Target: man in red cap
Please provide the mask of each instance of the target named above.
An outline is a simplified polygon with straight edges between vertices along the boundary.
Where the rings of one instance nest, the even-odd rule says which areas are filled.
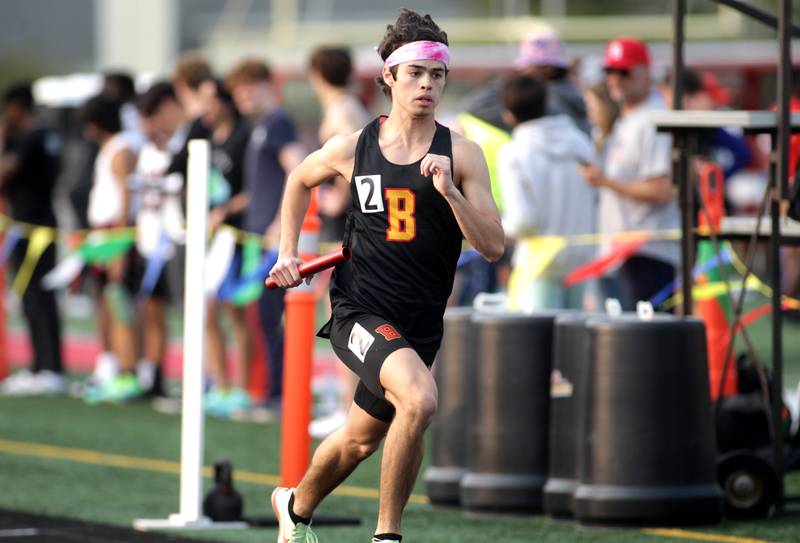
[[[631,38],[616,38],[607,45],[604,64],[606,79],[611,96],[619,104],[621,113],[610,136],[604,165],[584,165],[580,171],[587,181],[598,188],[600,194],[598,228],[606,237],[601,251],[606,254],[611,251],[611,241],[616,233],[630,231],[660,231],[679,227],[679,215],[670,178],[670,136],[657,133],[655,125],[648,119],[648,111],[665,108],[660,96],[652,87],[650,72],[650,57],[647,45],[642,41]],[[665,285],[673,280],[679,259],[679,248],[676,241],[647,241],[618,269],[618,282],[624,308],[633,309],[637,301],[648,300]]]

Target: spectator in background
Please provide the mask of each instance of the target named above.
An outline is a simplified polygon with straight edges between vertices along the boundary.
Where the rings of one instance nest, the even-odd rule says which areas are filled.
[[[614,125],[619,115],[619,107],[611,97],[606,82],[602,81],[593,85],[587,87],[584,92],[584,98],[587,108],[587,114],[591,127],[591,136],[597,152],[601,160],[605,153],[606,146]]]
[[[156,251],[160,240],[165,237],[170,240],[170,249],[164,253],[169,263],[184,251],[174,251],[174,245],[182,240],[184,224],[182,208],[182,192],[185,181],[183,175],[169,172],[175,156],[171,144],[185,117],[174,88],[169,82],[156,82],[141,96],[137,104],[142,118],[142,124],[147,140],[139,155],[135,173],[139,191],[137,195],[138,204],[134,209],[137,232],[137,249],[129,277],[131,292],[137,294],[143,339],[142,354],[137,365],[137,377],[144,393],[158,400],[165,396],[162,372],[166,349],[167,333],[165,318],[166,306],[174,296],[163,268],[150,292],[142,292],[142,283],[147,259]]]
[[[309,80],[322,108],[322,118],[318,132],[318,141],[322,145],[335,135],[348,134],[358,130],[369,122],[370,115],[350,87],[352,72],[352,60],[348,49],[337,47],[321,47],[313,50],[309,64]],[[338,177],[321,186],[319,194],[319,208],[322,221],[321,240],[340,242],[344,233],[346,212],[351,202],[350,180]]]
[[[609,139],[604,167],[592,164],[581,166],[581,173],[588,182],[599,189],[599,231],[609,237],[627,231],[657,231],[680,227],[679,215],[669,174],[671,141],[668,135],[657,133],[655,125],[648,118],[648,111],[664,109],[663,101],[651,86],[649,49],[645,43],[631,38],[616,38],[607,44],[604,62],[607,82],[611,96],[619,104],[620,114]],[[622,306],[626,309],[634,310],[637,300],[648,300],[675,277],[679,256],[678,242],[661,240],[645,242],[618,270],[618,281],[623,294]],[[601,247],[606,254],[611,249],[608,238]]]
[[[119,102],[103,94],[89,100],[82,108],[82,122],[86,139],[98,144],[99,148],[94,167],[93,184],[90,192],[87,218],[91,229],[104,229],[129,226],[129,204],[128,181],[135,168],[136,156],[131,142],[122,130]],[[118,289],[124,288],[124,256],[106,266],[92,266],[97,314],[98,329],[102,351],[97,357],[92,381],[94,385],[103,385],[117,377],[120,359],[125,360],[125,367],[132,367],[136,359],[135,339],[123,317],[110,309]]]
[[[191,122],[198,122],[206,111],[209,97],[214,92],[213,75],[211,68],[206,60],[196,54],[185,54],[180,57],[174,69],[172,81],[175,93],[184,111],[185,117]]]
[[[179,59],[174,70],[172,81],[174,92],[183,111],[184,122],[174,134],[168,145],[173,154],[172,162],[169,166],[169,173],[180,173],[185,179],[187,170],[188,158],[188,142],[192,139],[209,139],[211,130],[205,125],[203,118],[208,109],[209,102],[215,91],[213,74],[209,64],[201,57],[191,54],[186,54]]]
[[[580,130],[588,134],[590,130],[585,105],[580,92],[569,76],[569,65],[564,46],[558,36],[550,31],[537,31],[530,34],[520,43],[518,55],[514,62],[514,68],[518,73],[535,76],[547,82],[548,92],[548,100],[545,115],[567,114]],[[468,97],[464,105],[464,110],[483,121],[509,132],[510,128],[504,120],[499,95],[503,79],[499,77],[492,80],[488,85],[472,96]]]
[[[354,133],[367,125],[370,120],[370,115],[350,87],[352,72],[352,60],[348,49],[337,47],[319,47],[310,56],[310,70],[309,79],[321,106],[323,115],[318,134],[319,143],[323,144],[334,136]],[[319,197],[319,207],[322,220],[321,241],[343,242],[347,212],[352,203],[350,180],[339,176],[320,186]],[[324,438],[344,424],[354,396],[358,379],[345,365],[338,365],[340,386],[338,407],[333,413],[313,420],[309,428],[310,435],[318,440]],[[330,273],[323,276],[329,279]]]
[[[0,124],[0,190],[13,220],[32,225],[55,228],[56,222],[52,199],[59,166],[60,142],[56,136],[37,124],[31,87],[27,84],[16,84],[7,89],[3,96]],[[55,266],[55,245],[49,243],[36,264],[22,296],[23,313],[27,322],[34,357],[30,371],[19,372],[2,382],[2,392],[9,394],[57,394],[66,391],[66,382],[63,373],[61,350],[61,323],[54,292],[43,288],[40,279]],[[23,237],[14,246],[8,261],[14,274],[20,272],[28,250],[29,238]]]
[[[582,309],[584,292],[582,283],[565,289],[561,283],[568,273],[591,258],[593,250],[586,246],[566,246],[537,277],[524,277],[526,265],[542,256],[538,248],[525,242],[525,236],[566,236],[594,232],[595,196],[593,188],[586,184],[578,171],[578,165],[596,163],[596,154],[589,138],[577,128],[567,115],[545,116],[547,88],[544,82],[532,76],[514,75],[505,80],[500,93],[505,122],[513,127],[511,143],[503,147],[499,156],[499,171],[505,202],[502,220],[506,235],[517,240],[513,258],[516,280],[521,283],[519,289],[510,289],[511,305],[529,311],[552,309]]]
[[[748,164],[752,157],[751,149],[740,130],[722,127],[712,131],[700,133],[700,155],[717,163],[723,170],[725,179],[729,178]],[[715,110],[729,106],[731,99],[730,92],[724,88],[714,74],[707,72],[700,72],[687,68],[684,72],[684,86],[683,109],[688,110]],[[672,74],[669,74],[660,88],[666,107],[672,107]]]
[[[141,121],[136,104],[137,95],[134,80],[129,74],[122,72],[112,72],[104,75],[104,83],[101,94],[119,103],[120,107],[121,131],[129,141],[133,150],[138,151],[144,143],[145,137],[141,125]]]
[[[252,354],[252,342],[247,326],[244,307],[211,297],[207,303],[206,338],[208,370],[213,380],[213,385],[207,396],[205,404],[206,412],[214,416],[229,417],[236,412],[251,407],[251,401],[246,388]],[[212,200],[209,218],[209,229],[213,231],[224,225],[241,229],[244,209],[248,206],[248,197],[244,190],[244,161],[250,134],[250,127],[240,115],[229,92],[220,81],[214,81],[214,94],[202,119],[204,124],[211,130],[211,161],[212,175],[219,175],[228,188],[229,197],[217,202]],[[225,337],[219,320],[223,309],[231,322],[237,352],[236,367],[231,381],[226,370],[226,360]],[[238,273],[241,268],[241,246],[237,246],[237,251],[231,267]]]
[[[546,110],[546,115],[557,115],[566,114],[582,132],[588,135],[590,130],[585,103],[579,90],[569,76],[570,68],[563,43],[556,34],[548,32],[534,32],[526,37],[520,44],[518,56],[514,64],[518,71],[526,75],[536,76],[547,83],[548,95]]]
[[[520,44],[518,56],[513,65],[517,73],[536,76],[547,82],[548,100],[545,115],[567,114],[578,127],[588,134],[589,128],[585,106],[579,91],[569,77],[569,65],[564,46],[556,34],[549,31],[540,31],[529,34]],[[501,214],[505,203],[498,174],[497,153],[508,140],[508,133],[511,129],[503,118],[500,100],[500,89],[504,78],[498,77],[489,82],[485,87],[467,97],[463,103],[463,113],[459,115],[456,129],[481,145],[489,166],[492,184],[492,192]],[[490,292],[506,284],[509,251],[499,263],[487,263],[478,258],[461,266],[456,277],[456,303],[460,305],[471,304],[475,295],[480,292]]]
[[[787,211],[789,218],[800,221],[800,186],[797,182],[797,169],[800,164],[800,134],[793,133],[790,137],[788,183],[789,189],[789,207]],[[783,273],[782,287],[784,293],[795,298],[800,296],[800,248],[793,246],[785,246],[781,248]],[[790,112],[795,113],[800,112],[800,68],[795,67],[792,72],[791,85]],[[772,107],[773,111],[777,109],[777,105]]]
[[[129,180],[132,204],[126,219],[127,224],[136,223],[136,248],[130,251],[125,262],[124,289],[117,289],[109,303],[129,338],[136,336],[137,324],[141,335],[141,352],[137,348],[136,355],[120,359],[119,375],[107,384],[88,390],[86,398],[90,403],[127,401],[145,395],[159,399],[165,396],[161,371],[166,348],[165,304],[169,301],[169,292],[163,268],[150,287],[144,292],[142,285],[148,259],[160,251],[165,259],[176,253],[171,247],[160,248],[165,236],[171,240],[179,236],[176,232],[183,222],[180,206],[181,177],[166,175],[173,155],[169,152],[169,142],[183,120],[183,114],[171,84],[161,82],[155,84],[139,98],[138,105],[147,141],[140,150],[134,171]]]
[[[796,179],[800,156],[800,134],[795,133],[790,136],[790,156],[789,175],[791,176],[790,183],[792,187],[795,179]],[[792,70],[791,83],[790,111],[794,113],[800,112],[800,68],[796,67]],[[772,109],[777,109],[774,105]],[[796,189],[794,192],[797,193]]]
[[[584,88],[584,99],[587,106],[587,113],[591,127],[591,135],[598,158],[596,164],[604,169],[608,142],[612,132],[614,124],[619,116],[619,106],[611,97],[607,85],[603,79]],[[592,279],[587,282],[586,288],[590,294],[594,292],[595,307],[603,308],[603,300],[607,298],[622,299],[622,294],[615,276],[609,276],[596,279]],[[597,190],[594,195],[597,197]]]
[[[264,236],[266,247],[273,247],[279,238],[280,226],[279,209],[286,177],[305,157],[305,150],[299,142],[294,125],[281,104],[270,68],[261,60],[245,59],[233,68],[226,79],[239,111],[254,123],[245,158],[245,188],[250,200],[244,219],[244,230]],[[281,289],[265,289],[259,301],[259,313],[269,361],[269,390],[267,394],[267,407],[279,408],[281,402],[283,377],[283,346],[284,336],[282,322],[285,290]]]
[[[193,139],[209,139],[210,131],[203,121],[203,116],[207,110],[209,102],[214,93],[213,75],[209,64],[200,56],[193,54],[184,54],[179,59],[174,70],[172,80],[174,91],[183,112],[183,122],[167,144],[167,150],[171,153],[172,159],[167,171],[168,175],[178,174],[186,181],[188,161],[188,142]],[[171,294],[177,303],[182,303],[184,292],[185,253],[179,250],[167,265],[167,273]]]

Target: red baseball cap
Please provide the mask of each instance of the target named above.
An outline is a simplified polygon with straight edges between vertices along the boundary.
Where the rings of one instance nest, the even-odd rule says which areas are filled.
[[[647,46],[643,41],[633,38],[620,37],[614,39],[607,44],[605,51],[604,68],[626,69],[630,69],[640,65],[649,66],[650,62],[649,50]]]

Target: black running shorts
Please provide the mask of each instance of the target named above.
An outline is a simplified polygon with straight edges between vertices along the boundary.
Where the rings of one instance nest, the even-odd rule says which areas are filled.
[[[390,354],[402,348],[411,348],[418,354],[427,367],[431,367],[438,349],[421,349],[416,347],[405,338],[393,324],[381,317],[368,314],[362,314],[342,319],[333,317],[318,334],[322,337],[329,337],[335,353],[346,366],[358,376],[360,380],[356,389],[354,403],[376,419],[391,423],[396,409],[385,399],[384,390],[380,383],[380,373],[383,363]]]

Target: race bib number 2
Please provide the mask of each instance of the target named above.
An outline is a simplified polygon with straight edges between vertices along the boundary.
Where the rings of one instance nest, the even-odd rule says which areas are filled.
[[[376,213],[384,211],[384,206],[380,175],[370,175],[366,176],[356,176],[355,181],[362,213]]]

